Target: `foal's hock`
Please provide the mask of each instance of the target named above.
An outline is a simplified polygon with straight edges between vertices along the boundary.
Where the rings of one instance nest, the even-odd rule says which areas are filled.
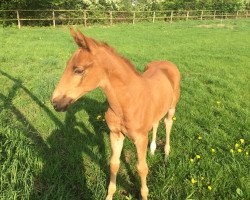
[[[146,183],[146,179],[148,172],[148,166],[146,160],[146,155],[148,143],[148,132],[153,128],[153,137],[150,147],[151,153],[154,154],[156,147],[156,134],[158,126],[160,120],[165,116],[164,122],[166,127],[166,144],[164,149],[167,157],[170,151],[170,133],[173,121],[172,118],[175,113],[175,108],[180,95],[180,74],[177,68],[173,63],[166,61],[155,61],[148,64],[144,73],[141,74],[137,72],[133,64],[127,59],[118,54],[114,49],[107,44],[99,42],[82,34],[80,31],[76,32],[71,28],[71,33],[78,47],[67,63],[66,68],[52,96],[52,102],[56,111],[66,111],[67,107],[88,92],[100,87],[104,92],[110,104],[105,116],[110,132],[110,137],[112,152],[110,163],[110,168],[111,176],[106,200],[111,200],[116,189],[116,177],[119,167],[121,151],[122,151],[124,137],[126,136],[133,141],[137,149],[138,161],[137,167],[139,175],[141,179],[141,191],[142,199],[146,200],[148,195],[148,188]]]

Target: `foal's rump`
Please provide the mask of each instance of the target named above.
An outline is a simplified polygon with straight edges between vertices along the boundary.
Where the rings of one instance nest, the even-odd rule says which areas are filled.
[[[171,84],[173,92],[173,100],[170,107],[173,108],[175,107],[178,101],[180,94],[180,84],[181,76],[179,71],[175,64],[172,63],[168,61],[154,61],[149,63],[148,63],[143,74],[144,77],[151,78],[155,78],[153,77],[158,75],[156,74],[164,74],[167,78]]]

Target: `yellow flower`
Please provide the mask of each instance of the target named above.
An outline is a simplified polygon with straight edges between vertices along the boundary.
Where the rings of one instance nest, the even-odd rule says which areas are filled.
[[[196,158],[199,159],[202,157],[200,155],[196,155]]]
[[[213,153],[217,152],[216,151],[216,150],[212,148],[211,151]]]
[[[235,147],[238,148],[239,146],[238,142],[237,144],[236,142]]]
[[[194,162],[194,159],[192,158],[190,158],[190,162]]]
[[[174,121],[176,121],[176,116],[175,116],[171,119]]]
[[[103,121],[105,121],[104,117],[102,120]]]
[[[248,156],[249,154],[249,152],[244,153]]]
[[[204,180],[206,178],[202,177],[201,176],[201,180]]]
[[[215,102],[219,105],[221,102],[219,101]]]
[[[209,185],[208,188],[208,190],[212,191],[210,190],[212,190],[212,186]]]
[[[201,140],[202,140],[202,136],[198,136],[198,139]]]
[[[229,152],[234,153],[234,150],[232,149],[229,150],[231,151]]]
[[[244,139],[240,139],[241,144],[243,144],[244,143]]]
[[[194,185],[197,181],[193,178],[191,180],[192,185],[193,183]]]
[[[238,152],[241,153],[242,151],[242,149],[238,149]]]
[[[95,118],[98,120],[99,120],[103,117],[100,115],[99,115]]]

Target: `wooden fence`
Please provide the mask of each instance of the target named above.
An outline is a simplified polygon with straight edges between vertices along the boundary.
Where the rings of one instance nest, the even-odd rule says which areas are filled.
[[[112,25],[115,23],[123,22],[132,23],[134,24],[139,21],[149,21],[154,22],[158,20],[162,20],[171,22],[179,20],[186,20],[193,19],[191,20],[224,19],[229,19],[246,18],[250,17],[249,10],[241,10],[229,13],[227,13],[217,10],[193,10],[179,11],[175,10],[157,11],[102,11],[80,10],[0,10],[0,23],[6,25],[17,24],[18,28],[28,25],[45,26],[67,25],[72,24],[82,24],[85,26],[91,25],[97,23],[99,24]]]

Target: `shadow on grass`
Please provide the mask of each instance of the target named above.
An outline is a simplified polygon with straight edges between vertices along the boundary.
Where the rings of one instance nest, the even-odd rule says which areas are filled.
[[[34,194],[34,199],[40,198],[41,199],[52,199],[56,198],[71,199],[93,199],[93,190],[90,189],[87,183],[86,172],[86,168],[82,154],[84,154],[91,158],[91,162],[100,165],[103,172],[108,171],[107,160],[104,139],[104,134],[107,133],[107,128],[94,119],[98,114],[103,113],[105,108],[105,104],[99,106],[101,109],[93,109],[98,102],[88,98],[83,99],[70,107],[66,114],[65,120],[62,127],[60,126],[52,132],[46,141],[49,147],[43,152],[44,156],[45,164],[42,172],[37,179],[37,188]],[[91,117],[89,118],[94,129],[94,133],[90,132],[89,130],[83,122],[77,122],[75,115],[82,110],[85,110]],[[93,151],[93,147],[97,147],[101,158],[98,158],[96,154]],[[94,166],[88,163],[87,166],[92,167]],[[92,176],[96,176],[96,174],[92,174]]]
[[[94,199],[93,186],[87,184],[86,169],[87,165],[85,165],[82,154],[86,154],[94,163],[100,165],[101,170],[106,176],[107,184],[109,179],[109,171],[108,160],[104,141],[104,137],[109,131],[105,122],[96,121],[96,116],[105,112],[108,106],[108,102],[100,103],[95,100],[86,97],[78,101],[70,107],[66,114],[65,121],[62,123],[49,108],[44,105],[39,99],[24,86],[21,81],[0,70],[0,73],[14,83],[12,88],[7,96],[0,94],[0,98],[4,103],[3,109],[7,109],[13,113],[22,125],[28,129],[26,136],[34,142],[35,146],[35,150],[42,159],[44,164],[42,171],[34,180],[34,189],[30,197],[32,199]],[[19,89],[23,90],[48,116],[53,121],[57,128],[50,133],[48,138],[44,141],[39,132],[25,116],[12,104],[12,100]],[[81,111],[84,110],[89,114],[89,121],[94,130],[93,134],[83,122],[78,122],[75,117],[76,113]],[[136,179],[128,163],[126,162],[124,153],[123,152],[121,158],[125,165],[127,172],[133,183],[138,183],[138,179]],[[134,191],[134,184],[131,185],[122,181],[118,181],[118,184],[123,186],[126,191]],[[98,149],[100,157],[93,152],[93,148],[97,147]]]

